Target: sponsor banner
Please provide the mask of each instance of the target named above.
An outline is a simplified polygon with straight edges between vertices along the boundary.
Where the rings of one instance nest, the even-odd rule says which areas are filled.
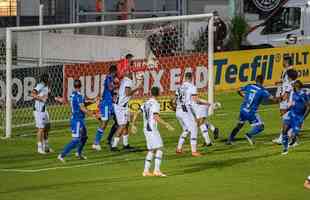
[[[168,97],[163,97],[158,100],[158,101],[160,104],[160,112],[174,112],[171,106],[171,99]],[[140,107],[145,101],[147,99],[131,99],[129,103],[129,107],[131,112],[138,112]]]
[[[293,47],[279,48],[261,49],[242,51],[227,52],[221,53],[216,53],[214,63],[215,71],[215,83],[217,91],[225,91],[234,90],[249,83],[254,81],[256,76],[262,74],[265,79],[264,85],[269,86],[274,86],[276,81],[280,81],[283,68],[283,57],[287,55],[292,56],[294,69],[298,71],[300,80],[309,84],[310,80],[310,46],[295,46]]]
[[[36,67],[29,67],[13,69],[12,73],[13,77],[12,82],[12,99],[14,103],[14,106],[19,107],[23,107],[32,106],[33,103],[31,95],[31,92],[39,80],[40,75],[43,73],[48,73],[51,81],[50,83],[51,93],[52,96],[61,96],[63,92],[63,65],[56,65],[58,66]],[[4,103],[6,94],[5,93],[6,88],[5,79],[5,70],[0,70],[0,101]],[[53,101],[53,98],[50,98],[50,101]]]
[[[216,91],[228,91],[235,90],[247,84],[254,82],[256,76],[262,74],[265,80],[265,85],[270,87],[280,80],[283,68],[283,56],[290,55],[293,59],[294,68],[299,72],[299,78],[304,82],[310,83],[310,46],[295,46],[297,47],[277,48],[217,53],[215,54],[214,67],[215,71],[214,78]],[[199,91],[203,93],[207,91],[208,75],[208,56],[205,54],[192,54],[179,56],[158,58],[158,66],[154,68],[143,67],[139,67],[143,62],[139,61],[135,61],[135,68],[139,70],[130,70],[136,73],[143,72],[144,82],[144,86],[142,90],[138,92],[135,97],[139,98],[148,97],[151,86],[158,86],[161,90],[161,96],[173,96],[176,89],[182,82],[185,73],[189,71],[194,73],[194,81]],[[73,89],[72,86],[73,80],[77,78],[81,79],[83,84],[82,93],[90,98],[94,98],[101,93],[103,82],[108,71],[110,65],[116,63],[110,62],[104,62],[100,63],[65,65],[64,70],[64,96],[69,97]]]

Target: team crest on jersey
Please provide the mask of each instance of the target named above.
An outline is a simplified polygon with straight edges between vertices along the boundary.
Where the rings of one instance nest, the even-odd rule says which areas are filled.
[[[276,8],[277,8],[281,1],[282,0],[253,0],[253,2],[257,8],[265,12],[267,12],[271,11]]]

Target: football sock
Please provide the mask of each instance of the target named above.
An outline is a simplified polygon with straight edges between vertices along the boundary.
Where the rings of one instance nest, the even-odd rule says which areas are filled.
[[[229,137],[229,141],[234,141],[235,137],[241,129],[243,127],[239,125],[237,125],[233,130],[230,135]]]
[[[214,132],[215,128],[215,126],[213,124],[209,123],[209,127],[212,132]]]
[[[82,154],[83,149],[87,141],[88,137],[83,137],[80,139],[80,143],[78,145],[77,152],[80,157]]]
[[[195,152],[197,152],[197,138],[191,138],[191,143],[190,141],[191,145],[191,149],[192,153]]]
[[[104,133],[104,130],[102,128],[98,128],[96,133],[95,140],[94,144],[97,145],[99,145]]]
[[[39,143],[38,141],[37,146],[38,151],[43,151],[44,149],[43,150],[43,145],[40,141]]]
[[[145,161],[144,173],[145,172],[149,172],[152,162],[154,154],[152,151],[149,151],[146,156]]]
[[[113,148],[117,147],[118,143],[120,139],[119,137],[114,137],[114,140],[112,146]]]
[[[107,139],[109,144],[111,144],[113,139],[113,137],[118,127],[117,123],[114,123],[110,130],[109,134],[108,139]]]
[[[63,158],[70,153],[70,151],[76,147],[80,142],[81,141],[77,138],[73,138],[70,143],[67,144],[64,149],[62,153],[61,152],[61,157]]]
[[[123,137],[123,144],[124,146],[128,146],[129,142],[128,144],[128,139],[129,135],[128,134],[126,135],[121,136]]]
[[[49,150],[49,143],[47,138],[46,140],[44,140],[43,144],[44,146],[43,150],[46,150],[44,151]]]
[[[289,140],[288,134],[284,134],[283,132],[282,137],[282,142],[284,149],[284,150],[288,150]]]
[[[211,144],[211,142],[208,131],[208,124],[204,124],[200,126],[200,129],[202,133],[204,140],[205,138],[205,143],[207,144]]]
[[[182,147],[188,134],[188,132],[186,131],[184,132],[180,135],[180,136],[178,144],[177,149],[182,149]]]
[[[157,150],[156,152],[155,159],[155,166],[154,171],[159,172],[160,171],[160,167],[163,153],[161,150]]]
[[[264,126],[262,125],[258,125],[260,126],[254,126],[250,131],[248,134],[250,137],[251,138],[256,135],[263,131],[264,130]]]

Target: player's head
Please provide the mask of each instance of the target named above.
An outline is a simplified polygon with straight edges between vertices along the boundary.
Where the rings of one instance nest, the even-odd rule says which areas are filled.
[[[286,55],[285,57],[284,55],[283,62],[283,67],[286,68],[290,67],[293,63],[292,57],[288,55]]]
[[[124,57],[128,60],[132,60],[134,56],[130,53],[129,53]]]
[[[304,87],[303,83],[299,80],[296,80],[293,84],[294,91],[298,91],[302,89]]]
[[[263,85],[264,81],[264,77],[262,75],[258,75],[256,78],[256,84]]]
[[[45,73],[40,76],[40,81],[44,83],[46,86],[49,82],[49,75]]]
[[[73,85],[74,89],[79,91],[81,89],[82,85],[81,80],[77,79],[75,79],[73,83]]]
[[[159,87],[154,86],[154,87],[151,88],[151,94],[154,98],[155,97],[159,96],[160,92],[160,91]]]
[[[294,81],[298,78],[298,72],[297,71],[293,69],[288,69],[290,70],[286,70],[288,71],[286,72],[289,79],[289,80]]]
[[[115,65],[111,65],[109,69],[109,73],[113,76],[115,76],[117,72],[117,66]]]
[[[185,81],[187,81],[191,82],[193,77],[192,76],[192,72],[186,72],[185,75]]]

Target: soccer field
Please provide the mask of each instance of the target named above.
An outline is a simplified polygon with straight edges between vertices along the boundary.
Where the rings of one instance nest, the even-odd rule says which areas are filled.
[[[164,159],[162,165],[162,170],[169,177],[142,177],[145,154],[145,141],[139,121],[140,132],[130,137],[131,146],[139,147],[140,152],[110,152],[104,142],[103,152],[95,152],[90,148],[97,126],[96,122],[88,122],[89,139],[85,152],[88,158],[87,162],[78,160],[72,154],[68,159],[66,164],[60,163],[56,158],[58,153],[71,138],[68,124],[54,126],[50,136],[50,143],[55,152],[47,155],[39,155],[35,152],[36,148],[36,142],[35,135],[16,136],[9,140],[0,140],[0,200],[35,200],[39,199],[46,200],[64,199],[69,200],[107,199],[112,200],[128,199],[137,200],[151,199],[170,200],[199,200],[203,199],[222,200],[239,200],[243,199],[254,200],[298,200],[309,199],[310,193],[303,188],[304,179],[310,174],[310,120],[306,120],[300,145],[290,150],[289,154],[285,156],[280,155],[282,147],[271,143],[272,138],[278,135],[280,127],[280,122],[277,105],[269,105],[261,106],[260,113],[266,127],[265,131],[257,137],[256,144],[253,148],[243,138],[244,134],[251,126],[247,126],[239,133],[236,145],[226,146],[223,142],[234,126],[237,120],[241,98],[235,93],[220,94],[216,99],[222,103],[223,109],[217,111],[211,121],[220,128],[221,137],[213,146],[206,149],[200,146],[200,150],[205,153],[202,157],[194,158],[190,156],[189,141],[187,141],[184,155],[179,156],[175,155],[175,149],[181,129],[173,115],[163,115],[163,117],[176,127],[176,131],[170,132],[161,128],[161,133],[165,146]],[[202,137],[198,142],[202,144]]]

